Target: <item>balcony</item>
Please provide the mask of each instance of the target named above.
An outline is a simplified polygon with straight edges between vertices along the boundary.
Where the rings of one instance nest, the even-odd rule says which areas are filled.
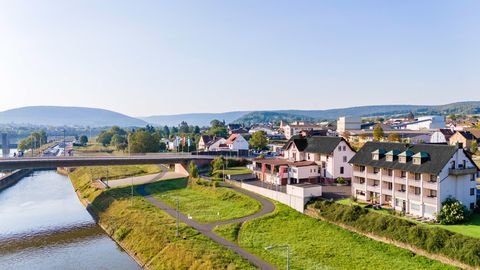
[[[426,203],[436,205],[437,203],[437,197],[428,196],[424,196],[423,199],[424,203]]]
[[[405,190],[396,190],[395,193],[395,197],[401,199],[406,199],[406,194]]]
[[[380,173],[376,174],[372,173],[367,173],[367,178],[372,179],[380,180]]]
[[[463,168],[449,169],[449,175],[458,176],[464,175],[473,174],[477,173],[477,169],[474,167],[470,167],[472,168]]]
[[[433,190],[437,190],[437,182],[425,181],[423,183],[423,188],[425,188]]]
[[[361,190],[365,191],[365,184],[356,183],[352,183],[353,188],[357,190]]]
[[[392,182],[392,176],[384,175],[382,177],[382,181],[388,182]]]
[[[354,171],[353,174],[353,176],[361,177],[365,177],[365,171],[361,172],[362,171]]]
[[[409,185],[412,186],[417,187],[421,187],[421,181],[419,180],[409,180]]]
[[[410,193],[408,197],[410,197],[407,199],[411,200],[420,202],[418,201],[422,200],[420,199],[420,195],[416,195],[412,193]]]
[[[383,188],[382,190],[382,194],[387,195],[392,195],[393,191],[391,189]]]
[[[380,192],[381,188],[380,189],[380,185],[367,185],[367,191],[378,192]]]
[[[405,185],[406,183],[406,178],[395,177],[395,183],[397,184],[401,184]]]

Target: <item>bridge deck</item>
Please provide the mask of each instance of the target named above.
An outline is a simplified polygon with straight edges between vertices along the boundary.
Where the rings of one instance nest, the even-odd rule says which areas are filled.
[[[67,167],[92,166],[121,165],[152,164],[171,164],[188,162],[194,160],[202,161],[209,160],[213,160],[215,156],[195,155],[157,154],[151,155],[119,156],[96,156],[88,157],[84,156],[50,157],[30,157],[12,158],[0,159],[0,170],[3,169],[44,168]]]

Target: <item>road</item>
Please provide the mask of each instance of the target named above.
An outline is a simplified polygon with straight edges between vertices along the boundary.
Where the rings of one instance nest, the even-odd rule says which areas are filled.
[[[223,187],[230,188],[238,192],[246,195],[260,202],[262,207],[260,211],[252,215],[231,220],[214,222],[206,224],[201,224],[187,217],[187,216],[179,212],[179,220],[184,223],[190,226],[219,244],[235,252],[252,263],[257,267],[261,269],[275,269],[274,267],[260,258],[250,253],[236,244],[225,239],[213,232],[215,226],[248,221],[263,216],[274,211],[275,207],[273,203],[263,197],[236,187],[225,184],[222,184]],[[166,212],[173,217],[176,217],[177,213],[175,209],[164,203],[156,199],[145,191],[145,185],[137,187],[137,192],[143,196],[154,205],[160,209]]]

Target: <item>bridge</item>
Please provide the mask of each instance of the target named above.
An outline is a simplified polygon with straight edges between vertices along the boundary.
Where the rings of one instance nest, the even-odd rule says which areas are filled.
[[[184,164],[193,161],[201,163],[202,162],[209,162],[215,158],[215,156],[184,154],[148,154],[144,155],[118,156],[69,156],[63,157],[59,156],[55,157],[32,157],[10,158],[0,159],[0,170],[26,169],[24,168],[33,169],[51,168],[62,167],[100,166],[127,165],[150,164]]]

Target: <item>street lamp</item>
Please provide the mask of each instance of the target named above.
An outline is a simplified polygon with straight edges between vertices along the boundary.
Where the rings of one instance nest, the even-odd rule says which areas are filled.
[[[278,248],[285,248],[287,252],[287,270],[290,270],[290,256],[289,245],[283,245],[279,246],[271,246],[265,247],[265,250],[270,250]]]

